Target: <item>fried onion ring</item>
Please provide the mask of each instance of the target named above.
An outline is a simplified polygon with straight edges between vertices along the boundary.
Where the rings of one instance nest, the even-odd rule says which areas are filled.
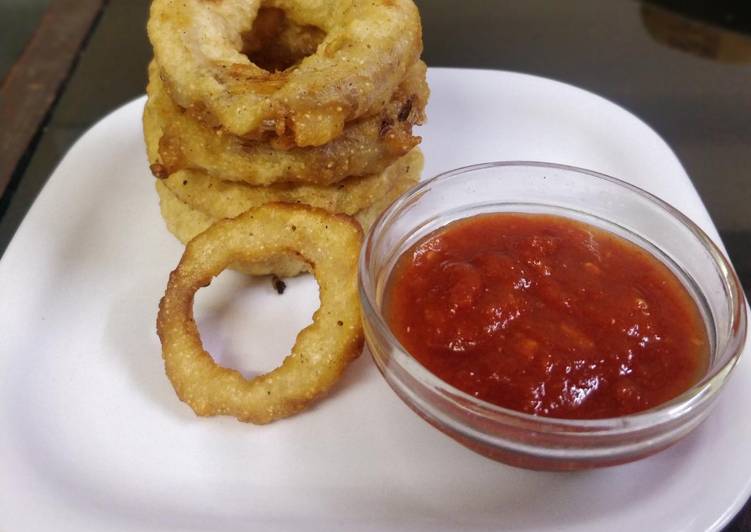
[[[265,133],[291,136],[297,146],[321,146],[340,135],[346,122],[374,113],[388,102],[409,67],[417,61],[422,50],[421,24],[418,11],[412,0],[241,0],[152,0],[147,28],[156,58],[162,68],[169,91],[176,103],[213,125],[220,125],[232,134],[257,138]],[[314,53],[282,72],[270,72],[254,64],[243,51],[260,6],[282,10],[297,26],[314,26],[326,34]]]
[[[359,355],[364,343],[357,287],[357,261],[362,238],[361,227],[348,217],[305,206],[282,204],[269,204],[249,211],[234,219],[218,222],[189,242],[177,268],[171,273],[166,292],[160,303],[157,325],[167,375],[179,397],[199,416],[230,415],[241,421],[262,424],[293,415],[330,390],[351,360]],[[291,253],[298,255],[310,265],[319,285],[320,307],[313,316],[313,323],[300,332],[290,353],[279,367],[266,374],[247,380],[237,371],[219,366],[204,349],[193,315],[194,296],[198,289],[207,285],[232,262],[253,262]]]
[[[149,68],[148,100],[144,112],[144,131],[152,162],[169,174],[184,169],[198,169],[226,180],[246,182],[255,185],[267,185],[279,182],[303,182],[321,184],[331,184],[344,178],[378,173],[418,144],[421,139],[412,134],[413,125],[422,123],[429,92],[425,78],[427,66],[421,60],[412,66],[390,102],[378,114],[353,122],[345,127],[343,134],[325,146],[288,148],[275,146],[275,142],[250,141],[204,125],[177,106],[165,92],[157,64],[153,61]]]
[[[156,189],[160,199],[160,210],[168,230],[181,242],[186,243],[209,227],[219,219],[233,217],[240,204],[228,205],[223,208],[219,204],[212,206],[212,215],[205,212],[194,204],[183,201],[161,180],[156,180]],[[415,163],[403,168],[405,172],[399,176],[391,189],[369,206],[352,214],[366,232],[380,214],[399,196],[418,182],[422,166],[422,156],[418,152]],[[251,275],[264,275],[273,274],[279,277],[292,277],[308,271],[308,264],[294,256],[279,256],[268,260],[250,264],[238,263],[230,265],[232,269]],[[199,201],[196,205],[203,205]]]
[[[202,172],[182,171],[169,175],[163,182],[181,201],[215,218],[229,218],[237,216],[248,209],[269,202],[303,203],[337,213],[352,215],[370,206],[392,189],[397,181],[405,176],[418,174],[422,166],[422,153],[415,149],[392,164],[381,173],[369,176],[349,178],[334,185],[327,186],[309,185],[274,185],[267,187],[259,187],[217,179]]]

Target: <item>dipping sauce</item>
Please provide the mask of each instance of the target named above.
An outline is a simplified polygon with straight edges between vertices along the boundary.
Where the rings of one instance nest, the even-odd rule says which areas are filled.
[[[472,217],[453,222],[417,243],[400,257],[386,288],[384,314],[397,339],[416,360],[444,381],[477,398],[518,411],[550,417],[584,419],[614,417],[646,410],[672,399],[700,380],[708,367],[709,343],[706,328],[695,301],[674,274],[654,256],[627,240],[584,223],[553,215],[498,213]]]

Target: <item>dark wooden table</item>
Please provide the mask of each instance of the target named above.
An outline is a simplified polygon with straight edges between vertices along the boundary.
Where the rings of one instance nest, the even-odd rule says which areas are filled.
[[[636,113],[666,139],[685,166],[717,226],[747,292],[751,286],[751,4],[747,0],[716,2],[693,0],[630,1],[626,0],[592,0],[556,1],[418,0],[423,15],[426,60],[430,65],[491,68],[526,72],[560,80],[594,91]],[[0,0],[0,124],[0,251],[1,255],[43,184],[73,141],[103,115],[144,92],[150,48],[144,31],[149,0]],[[747,505],[726,530],[731,531],[751,530],[751,503]]]

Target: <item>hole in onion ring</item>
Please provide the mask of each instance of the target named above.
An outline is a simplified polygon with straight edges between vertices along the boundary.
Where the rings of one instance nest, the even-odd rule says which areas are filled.
[[[262,7],[255,18],[252,29],[243,35],[243,53],[257,66],[271,72],[284,71],[299,64],[304,58],[313,55],[316,51],[319,44],[324,40],[326,33],[321,29],[315,26],[297,24],[287,17],[283,9]]]
[[[245,378],[251,378],[275,369],[290,351],[298,332],[312,323],[312,315],[320,305],[318,286],[312,274],[286,279],[287,288],[281,297],[273,288],[267,277],[253,277],[231,271],[223,271],[210,286],[196,292],[194,311],[195,319],[206,349],[219,366],[239,371]]]

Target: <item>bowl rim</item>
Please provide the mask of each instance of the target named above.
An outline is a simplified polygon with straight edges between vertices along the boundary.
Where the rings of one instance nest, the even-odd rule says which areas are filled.
[[[540,161],[512,160],[490,162],[468,165],[442,172],[419,183],[405,192],[380,214],[367,233],[358,259],[358,284],[364,316],[373,316],[374,324],[392,347],[392,356],[406,372],[419,381],[449,394],[447,398],[456,404],[460,399],[464,410],[469,403],[476,414],[505,418],[521,424],[533,424],[538,430],[543,427],[551,430],[560,429],[572,435],[578,434],[591,436],[593,432],[603,431],[609,434],[645,429],[674,421],[693,411],[696,406],[716,396],[736,365],[746,343],[747,331],[747,316],[745,295],[734,268],[719,247],[700,227],[678,209],[650,192],[625,181],[600,172],[570,165]],[[377,311],[373,279],[368,274],[368,260],[371,248],[386,223],[406,204],[421,196],[428,189],[463,174],[499,167],[531,167],[553,169],[586,176],[611,183],[646,200],[668,216],[674,218],[692,234],[707,251],[723,285],[731,309],[729,330],[736,331],[722,353],[734,351],[724,363],[710,370],[701,380],[675,398],[644,411],[617,417],[582,419],[558,418],[531,414],[503,407],[477,398],[453,386],[436,376],[409,353],[394,335],[381,312]],[[571,429],[585,430],[579,433]],[[556,176],[546,176],[552,180]]]

